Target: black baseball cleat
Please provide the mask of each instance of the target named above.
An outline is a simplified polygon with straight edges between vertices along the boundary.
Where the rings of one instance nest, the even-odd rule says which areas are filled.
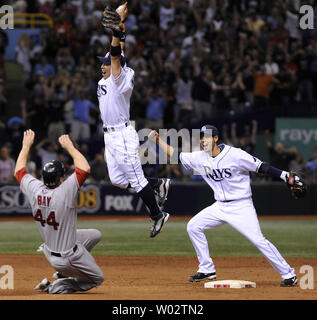
[[[58,279],[63,279],[68,277],[63,275],[59,272],[55,272],[52,276],[53,278]]]
[[[204,280],[211,280],[216,279],[216,273],[205,273],[197,272],[196,274],[189,277],[189,281],[192,282],[198,282]]]
[[[160,182],[158,186],[154,188],[155,193],[158,204],[158,206],[162,209],[167,199],[168,194],[170,185],[170,179],[166,178],[162,178],[158,180]]]
[[[150,233],[150,237],[155,237],[161,230],[163,226],[168,220],[170,216],[169,214],[165,212],[161,212],[157,219],[151,219],[152,224]]]
[[[281,281],[280,286],[283,287],[290,287],[295,286],[298,282],[298,280],[296,276],[293,277],[288,279],[283,279],[285,280]]]

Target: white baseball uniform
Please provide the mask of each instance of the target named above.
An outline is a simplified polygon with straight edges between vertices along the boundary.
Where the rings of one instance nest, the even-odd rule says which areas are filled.
[[[211,273],[215,272],[215,267],[210,255],[207,240],[203,231],[220,226],[227,223],[238,231],[253,243],[261,252],[283,279],[287,279],[295,276],[294,270],[288,264],[278,251],[275,246],[268,241],[262,234],[255,209],[253,204],[249,172],[257,172],[262,163],[259,159],[238,148],[236,148],[226,145],[220,145],[221,151],[216,157],[212,157],[204,151],[198,151],[190,153],[180,153],[180,159],[182,163],[186,168],[190,168],[201,175],[203,178],[214,191],[215,203],[201,211],[190,220],[187,226],[187,231],[196,252],[199,262],[199,267],[198,272],[205,273]]]
[[[44,242],[44,254],[54,269],[68,278],[58,279],[49,286],[49,293],[71,293],[77,291],[86,291],[101,284],[104,280],[102,272],[89,252],[101,239],[101,233],[95,229],[91,229],[77,230],[77,221],[76,200],[78,190],[88,175],[85,171],[78,169],[60,185],[54,189],[50,189],[45,186],[43,182],[26,173],[25,168],[19,171],[16,176],[20,184],[21,191],[26,195],[30,203],[32,209],[32,213]]]
[[[144,176],[138,152],[139,146],[139,138],[137,133],[133,127],[129,124],[130,114],[130,98],[133,90],[134,82],[134,71],[130,68],[126,66],[121,69],[120,75],[115,79],[112,74],[106,79],[102,78],[98,83],[97,95],[99,100],[99,106],[103,123],[103,127],[109,130],[104,134],[105,148],[105,160],[107,164],[110,179],[113,185],[123,188],[127,187],[129,183],[137,192],[141,191],[149,182]]]

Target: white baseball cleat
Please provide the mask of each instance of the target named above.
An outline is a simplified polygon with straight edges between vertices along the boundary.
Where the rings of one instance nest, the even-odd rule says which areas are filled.
[[[35,290],[40,292],[44,292],[48,293],[50,283],[48,279],[46,278],[44,279],[34,288]]]

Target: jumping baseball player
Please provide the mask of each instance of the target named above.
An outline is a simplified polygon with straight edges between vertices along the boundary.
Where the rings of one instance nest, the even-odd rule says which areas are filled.
[[[46,277],[34,288],[38,291],[53,294],[65,294],[77,291],[86,291],[92,288],[100,286],[104,279],[102,271],[96,263],[93,257],[89,252],[101,239],[101,233],[95,229],[77,230],[77,222],[76,201],[78,189],[82,186],[90,171],[90,167],[86,159],[74,146],[68,135],[62,135],[59,139],[60,145],[72,156],[75,167],[75,172],[65,180],[65,170],[63,164],[56,160],[49,162],[43,167],[43,182],[26,173],[26,164],[29,151],[34,141],[35,133],[31,130],[24,131],[23,145],[17,160],[15,171],[15,176],[20,185],[21,190],[27,197],[31,205],[33,216],[44,242],[44,253],[48,261],[57,272],[53,276],[58,279],[51,283]]]
[[[166,179],[145,178],[142,168],[138,152],[139,146],[139,139],[137,133],[130,123],[130,99],[134,84],[134,71],[126,65],[125,58],[121,50],[124,48],[123,40],[125,36],[123,30],[124,26],[123,22],[127,14],[127,2],[121,6],[116,11],[109,6],[106,7],[102,23],[105,28],[112,30],[113,35],[110,50],[105,57],[97,57],[102,62],[101,69],[103,77],[98,83],[97,95],[99,100],[99,105],[101,116],[103,123],[105,147],[105,158],[108,168],[110,179],[113,185],[125,189],[130,187],[134,189],[149,209],[152,223],[150,237],[155,237],[160,231],[169,218],[169,214],[162,211],[163,206],[166,200],[170,181]],[[156,194],[159,198],[157,202],[156,198]]]
[[[203,231],[215,228],[227,223],[238,231],[254,244],[282,277],[281,286],[295,286],[298,281],[295,272],[284,259],[273,244],[268,241],[262,234],[252,199],[249,172],[256,172],[268,174],[274,177],[279,177],[288,184],[294,197],[301,197],[305,195],[305,186],[298,176],[291,177],[290,173],[273,167],[240,149],[223,144],[217,144],[219,135],[217,127],[206,125],[201,130],[201,143],[202,151],[188,152],[181,152],[179,158],[183,165],[201,175],[212,189],[216,202],[210,206],[204,209],[192,218],[187,225],[187,231],[196,252],[199,262],[199,267],[197,273],[189,277],[190,281],[195,282],[203,280],[216,278],[216,270],[210,255],[207,240]],[[170,158],[175,150],[161,139],[156,131],[152,131],[149,135],[150,139],[157,142],[161,148]]]

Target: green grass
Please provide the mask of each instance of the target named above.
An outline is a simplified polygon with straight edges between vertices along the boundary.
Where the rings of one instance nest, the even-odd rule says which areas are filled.
[[[186,232],[186,221],[169,221],[161,233],[154,239],[149,238],[150,223],[146,221],[112,221],[91,220],[78,222],[78,228],[98,228],[102,233],[103,237],[101,241],[93,250],[94,255],[133,255],[144,256],[149,255],[172,256],[195,256],[194,250]],[[264,236],[276,246],[284,257],[294,257],[317,258],[317,220],[264,220],[260,222]],[[36,249],[42,242],[39,232],[34,222],[0,222],[0,254],[37,254]],[[251,243],[240,234],[229,226],[226,225],[215,229],[206,231],[210,252],[213,257],[260,257],[263,255]]]

